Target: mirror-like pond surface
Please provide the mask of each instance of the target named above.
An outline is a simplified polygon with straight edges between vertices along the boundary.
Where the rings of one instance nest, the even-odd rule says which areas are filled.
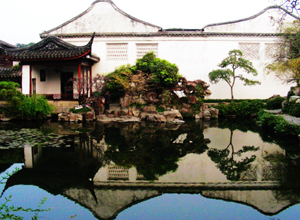
[[[0,203],[0,218],[11,219],[18,216],[28,219],[34,218],[57,219],[275,219],[298,219],[300,215],[299,161],[300,155],[298,139],[278,137],[267,131],[258,128],[252,120],[228,119],[208,122],[187,122],[181,125],[136,123],[132,124],[102,124],[98,123],[78,124],[46,122],[38,124],[0,123],[0,188],[1,192]]]

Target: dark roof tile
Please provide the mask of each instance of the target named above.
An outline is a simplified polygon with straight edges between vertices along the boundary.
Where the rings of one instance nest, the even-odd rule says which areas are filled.
[[[3,48],[3,55],[7,58],[11,60],[19,61],[40,60],[63,60],[76,59],[82,57],[86,55],[91,54],[91,48],[94,36],[93,34],[90,41],[86,45],[82,46],[76,46],[66,42],[61,39],[57,37],[53,36],[48,37],[41,41],[31,46],[23,48]]]
[[[0,78],[7,78],[16,77],[20,77],[22,76],[22,72],[21,69],[7,68],[0,68]]]

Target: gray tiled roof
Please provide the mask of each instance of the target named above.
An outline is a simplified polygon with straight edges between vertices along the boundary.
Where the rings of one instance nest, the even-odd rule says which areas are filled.
[[[0,40],[0,47],[7,48],[15,48],[17,47],[4,41]]]
[[[0,78],[7,78],[16,77],[20,77],[22,76],[22,72],[21,69],[5,68],[0,68]]]
[[[62,40],[57,37],[53,36],[48,37],[41,41],[31,46],[23,48],[3,48],[3,55],[7,58],[11,60],[18,61],[23,61],[46,60],[63,60],[76,59],[91,54],[91,48],[94,36],[93,34],[90,41],[86,45],[82,46],[76,46],[66,42]]]

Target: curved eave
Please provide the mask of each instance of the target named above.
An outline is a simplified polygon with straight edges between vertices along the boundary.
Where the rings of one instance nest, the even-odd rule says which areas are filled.
[[[44,32],[40,34],[40,37],[43,38],[47,37],[50,33],[63,27],[76,20],[91,11],[95,4],[99,3],[100,2],[106,2],[110,3],[115,10],[125,16],[137,22],[154,27],[160,29],[162,28],[160,27],[147,22],[143,21],[132,16],[126,13],[120,9],[110,0],[97,0],[93,2],[89,8],[80,14],[71,19],[56,27]]]
[[[87,55],[92,51],[90,50],[89,50],[84,53],[77,56],[67,57],[37,57],[23,58],[10,56],[6,54],[4,54],[5,57],[10,60],[17,61],[41,61],[62,60],[73,60],[81,58]]]
[[[294,15],[285,9],[279,6],[275,6],[277,5],[273,6],[270,6],[266,8],[260,12],[252,16],[242,19],[226,22],[216,23],[210,24],[203,27],[203,29],[210,27],[217,26],[232,24],[242,22],[251,20],[261,15],[271,9],[278,9],[282,10],[287,14],[295,18],[296,19],[300,19],[300,18]]]

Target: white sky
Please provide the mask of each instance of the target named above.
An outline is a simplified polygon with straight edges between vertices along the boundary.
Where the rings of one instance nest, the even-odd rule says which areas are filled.
[[[181,0],[112,0],[117,7],[128,14],[142,20],[161,27],[165,29],[170,28],[192,28],[199,29],[208,24],[235,20],[248,17],[258,13],[268,6],[274,5],[274,0]],[[51,29],[59,25],[76,16],[87,9],[95,0],[4,0],[0,0],[0,19],[1,23],[0,30],[0,39],[11,44],[36,42],[40,41],[39,34],[45,30]]]

